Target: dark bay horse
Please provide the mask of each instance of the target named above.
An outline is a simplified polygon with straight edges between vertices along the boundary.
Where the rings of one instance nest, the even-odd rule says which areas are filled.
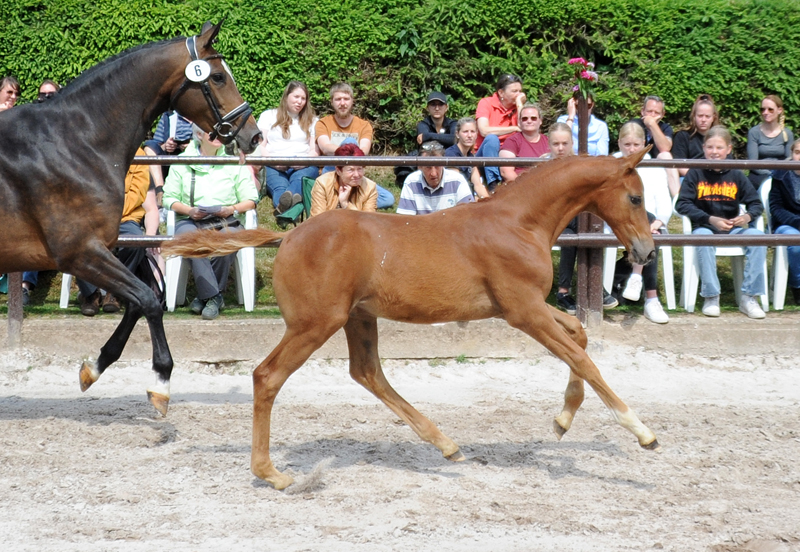
[[[635,168],[645,152],[627,158],[599,157],[575,157],[547,162],[521,175],[516,182],[499,190],[492,198],[419,217],[336,210],[315,217],[284,234],[261,229],[227,235],[214,232],[197,232],[163,247],[164,253],[191,256],[229,253],[246,246],[281,245],[274,263],[273,283],[277,300],[287,327],[281,342],[254,372],[254,411],[251,468],[254,474],[282,490],[293,480],[276,469],[269,456],[270,420],[274,399],[287,378],[343,326],[349,348],[351,376],[380,399],[424,440],[434,444],[450,461],[464,459],[457,445],[394,391],[382,373],[378,351],[377,317],[422,324],[500,317],[537,340],[571,367],[563,410],[553,426],[559,439],[569,428],[584,397],[584,380],[590,384],[622,426],[633,432],[642,448],[658,449],[656,437],[612,391],[586,353],[587,337],[578,320],[545,303],[553,282],[551,248],[568,222],[582,210],[593,212],[609,223],[636,263],[651,262],[656,255],[642,199],[643,187]]]
[[[144,315],[150,328],[156,385],[148,390],[149,400],[164,415],[169,402],[169,382],[173,364],[162,322],[162,310],[151,289],[134,277],[110,251],[117,240],[124,199],[124,178],[137,149],[158,115],[172,108],[228,143],[234,139],[242,152],[251,153],[261,138],[248,104],[243,101],[225,63],[212,47],[220,28],[207,22],[199,36],[169,40],[137,47],[113,57],[88,70],[56,96],[45,103],[24,105],[0,113],[0,210],[4,237],[0,252],[0,272],[57,270],[74,275],[122,298],[128,305],[117,329],[103,347],[96,362],[84,362],[80,371],[81,389],[86,390],[119,357],[138,319]]]

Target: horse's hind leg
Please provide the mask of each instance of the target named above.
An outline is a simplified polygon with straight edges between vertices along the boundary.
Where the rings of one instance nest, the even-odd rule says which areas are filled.
[[[272,462],[270,456],[270,436],[271,414],[275,399],[282,386],[291,374],[301,367],[311,354],[325,343],[341,326],[340,324],[326,327],[312,327],[299,330],[289,325],[280,343],[256,369],[253,374],[254,393],[253,416],[253,428],[251,458],[251,470],[254,475],[270,483],[278,490],[284,489],[294,481],[291,477],[278,471]]]
[[[574,371],[570,370],[569,379],[565,394],[564,406],[561,413],[554,419],[553,428],[559,441],[569,429],[576,413],[584,399],[584,380],[576,375]],[[549,309],[555,320],[578,346],[585,350],[588,342],[586,334],[580,322],[577,318],[548,305]]]
[[[381,367],[377,346],[378,342],[377,321],[375,317],[360,314],[351,316],[344,328],[347,339],[350,357],[350,374],[352,378],[367,389],[388,406],[391,410],[408,424],[421,438],[437,447],[447,459],[454,461],[463,461],[464,457],[457,444],[446,436],[427,418],[420,413],[397,393],[387,381]]]

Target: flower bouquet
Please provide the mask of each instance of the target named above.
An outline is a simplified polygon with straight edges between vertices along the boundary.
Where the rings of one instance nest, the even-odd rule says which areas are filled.
[[[595,64],[579,57],[570,59],[568,65],[574,72],[574,77],[578,83],[573,87],[573,91],[579,91],[583,98],[587,99],[590,92],[593,86],[598,80],[598,75],[594,70]]]

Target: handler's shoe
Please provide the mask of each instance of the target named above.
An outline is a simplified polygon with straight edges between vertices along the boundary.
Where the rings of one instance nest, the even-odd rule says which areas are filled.
[[[120,312],[121,306],[117,298],[110,293],[107,292],[102,301],[102,310],[106,313],[115,313]]]
[[[758,304],[754,296],[742,294],[740,301],[739,310],[750,318],[753,319],[762,319],[766,316],[764,312]]]
[[[646,301],[644,307],[644,316],[651,321],[658,324],[664,324],[668,323],[669,319],[668,315],[664,311],[662,306],[657,298],[651,301]]]
[[[81,313],[85,316],[95,316],[100,310],[100,304],[101,294],[99,289],[87,297],[85,297],[80,293],[77,295]]]
[[[719,296],[718,294],[717,296],[707,297],[704,300],[704,304],[702,308],[702,312],[705,316],[714,317],[720,317]]]
[[[198,297],[196,297],[190,304],[189,308],[192,313],[198,315],[202,313],[205,306],[206,302]]]
[[[212,320],[217,318],[221,310],[224,306],[224,301],[221,294],[217,294],[217,295],[208,299],[202,311],[202,318],[205,320]]]
[[[622,297],[633,302],[639,301],[643,286],[643,280],[641,274],[632,274],[628,279],[626,286],[622,294]]]

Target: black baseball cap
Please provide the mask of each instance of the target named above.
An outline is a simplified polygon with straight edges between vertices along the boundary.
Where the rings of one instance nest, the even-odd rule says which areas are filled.
[[[444,104],[448,104],[447,98],[442,92],[434,91],[429,94],[427,98],[427,103],[430,103],[434,101],[438,101]]]

